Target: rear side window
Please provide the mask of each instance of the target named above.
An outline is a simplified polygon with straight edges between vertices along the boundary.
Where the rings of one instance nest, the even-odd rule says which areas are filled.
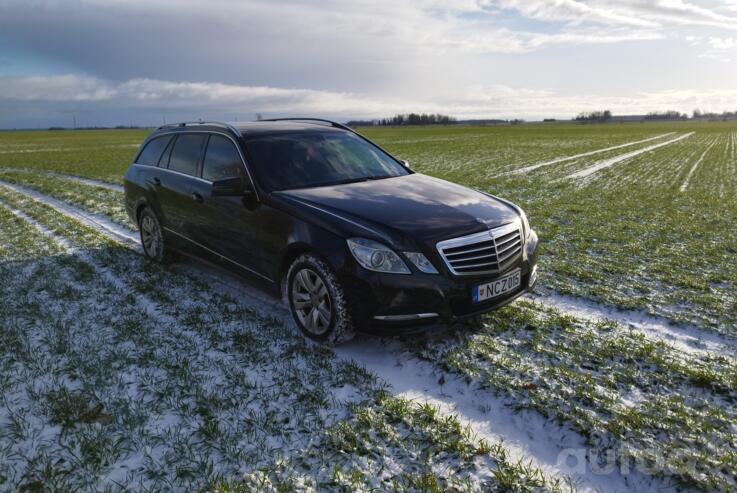
[[[167,168],[169,163],[169,159],[176,139],[172,138],[167,146],[158,163],[158,167]]]
[[[155,138],[148,142],[136,160],[137,163],[156,167],[164,151],[171,139],[171,136],[164,136]]]
[[[203,178],[209,181],[214,181],[232,178],[244,178],[244,170],[241,158],[235,146],[231,140],[222,136],[216,135],[211,135],[205,155],[203,167]]]
[[[169,161],[169,169],[182,173],[194,176],[197,176],[198,167],[199,161],[204,144],[207,138],[207,134],[183,134],[178,136],[171,153]]]

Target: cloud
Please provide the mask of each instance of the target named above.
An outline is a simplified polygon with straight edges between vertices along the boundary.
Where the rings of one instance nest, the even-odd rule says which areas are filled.
[[[614,25],[625,25],[651,28],[660,26],[658,22],[637,17],[626,11],[620,11],[616,5],[612,6],[603,5],[598,7],[584,2],[572,0],[498,0],[495,4],[504,9],[514,9],[526,17],[546,21],[593,22]]]
[[[59,75],[55,76],[5,77],[0,77],[0,100],[31,101],[72,101],[76,102],[97,101],[102,101],[110,99],[116,95],[116,91],[112,86],[92,77],[87,77],[76,75]]]
[[[711,47],[716,50],[732,50],[737,49],[737,38],[733,37],[725,38],[710,36],[708,42]]]
[[[699,53],[699,57],[718,61],[729,64],[732,60],[732,56],[737,50],[737,37],[699,36],[686,36],[686,41],[693,46],[699,47],[703,50]]]
[[[737,17],[727,15],[681,0],[592,0],[588,1],[566,0],[496,0],[495,4],[504,9],[513,9],[528,18],[550,22],[561,21],[577,23],[590,22],[619,26],[634,26],[647,28],[664,27],[670,24],[718,27],[728,29],[737,29]],[[726,4],[732,9],[737,3],[731,1]]]
[[[197,115],[217,119],[232,119],[231,114],[251,117],[257,113],[273,116],[320,116],[340,119],[359,118],[376,118],[413,111],[451,114],[460,118],[570,117],[581,111],[609,109],[618,114],[642,113],[650,111],[673,109],[686,112],[696,107],[713,110],[728,109],[737,98],[737,89],[718,91],[672,90],[609,96],[586,95],[572,96],[548,89],[514,88],[498,84],[465,86],[451,95],[431,100],[378,98],[360,94],[292,88],[282,88],[203,82],[183,82],[146,79],[134,79],[119,83],[76,75],[41,77],[0,77],[0,110],[19,102],[34,103],[48,111],[64,113],[95,111],[115,115],[116,111],[125,110],[131,119],[140,124],[158,121],[162,114],[193,115],[185,119],[192,119]],[[113,121],[106,124],[121,123]]]
[[[409,0],[237,0],[35,0],[0,2],[0,70],[5,121],[32,115],[85,111],[99,112],[99,121],[176,113],[178,118],[298,112],[351,117],[382,116],[400,111],[436,111],[464,116],[565,116],[578,110],[585,99],[637,110],[637,105],[606,94],[639,95],[638,88],[683,86],[707,90],[737,86],[736,73],[703,58],[730,59],[735,25],[734,0],[713,0],[710,9],[682,0]],[[551,100],[525,91],[551,91]],[[654,99],[641,106],[648,111]],[[467,102],[470,93],[480,99]],[[698,48],[683,49],[700,41]],[[29,75],[11,79],[9,74]],[[501,88],[515,88],[512,95]]]

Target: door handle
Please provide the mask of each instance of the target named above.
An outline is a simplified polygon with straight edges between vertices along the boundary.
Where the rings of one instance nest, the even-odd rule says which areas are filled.
[[[160,186],[161,185],[161,181],[158,177],[154,177],[152,180],[154,185],[156,186]]]
[[[203,201],[203,196],[200,194],[196,192],[193,192],[191,195],[192,199],[196,202],[198,203],[202,203]]]

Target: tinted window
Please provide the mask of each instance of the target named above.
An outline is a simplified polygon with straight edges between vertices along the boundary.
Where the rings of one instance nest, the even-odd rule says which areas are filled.
[[[239,154],[231,139],[217,135],[212,135],[207,146],[204,160],[202,177],[207,180],[213,181],[244,176],[244,168]]]
[[[155,138],[148,142],[136,161],[138,163],[152,166],[156,166],[160,159],[164,150],[171,139],[171,136],[164,136]]]
[[[183,134],[178,136],[170,156],[169,165],[169,169],[191,175],[196,176],[200,157],[203,146],[207,138],[207,134],[202,133],[200,134]]]
[[[372,144],[351,133],[330,131],[310,131],[312,132],[278,133],[252,136],[246,144],[252,163],[252,169],[261,185],[270,190],[280,190],[329,185],[406,175],[408,171],[391,157]]]
[[[158,167],[168,168],[169,159],[174,145],[175,139],[171,137],[170,141],[161,157],[158,162]]]

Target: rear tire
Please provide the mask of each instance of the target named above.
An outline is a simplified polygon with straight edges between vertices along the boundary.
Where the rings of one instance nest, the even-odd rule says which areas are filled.
[[[165,263],[170,261],[172,256],[170,251],[166,244],[160,221],[151,208],[145,207],[141,212],[139,216],[139,228],[141,244],[145,255],[149,258],[160,263]]]
[[[354,324],[348,309],[344,290],[329,265],[319,258],[310,254],[302,254],[293,262],[287,272],[285,288],[290,310],[297,325],[304,335],[313,340],[328,345],[334,345],[349,341],[354,335]]]

